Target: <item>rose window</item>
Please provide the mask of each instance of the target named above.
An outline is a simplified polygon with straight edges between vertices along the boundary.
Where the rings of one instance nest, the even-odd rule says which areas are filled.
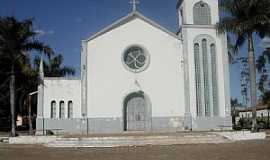
[[[148,56],[142,48],[135,46],[128,48],[125,52],[123,56],[123,60],[125,65],[131,70],[135,72],[139,72],[143,71],[146,67],[148,62]]]

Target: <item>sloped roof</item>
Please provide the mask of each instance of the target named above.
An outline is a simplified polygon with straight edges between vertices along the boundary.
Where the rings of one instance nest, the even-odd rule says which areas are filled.
[[[159,29],[168,34],[177,39],[180,39],[176,34],[163,27],[157,23],[150,19],[146,17],[137,11],[135,11],[130,13],[124,17],[116,21],[107,27],[98,32],[89,38],[82,41],[90,41],[112,30],[135,19],[136,18],[138,18]]]
[[[256,107],[256,111],[265,110],[269,109],[268,108],[268,106],[263,104],[258,104]],[[240,112],[251,112],[253,108],[251,107],[246,107],[248,108],[243,108],[237,110]]]

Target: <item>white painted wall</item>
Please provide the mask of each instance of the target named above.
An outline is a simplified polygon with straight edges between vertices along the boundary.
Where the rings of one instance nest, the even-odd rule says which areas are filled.
[[[51,103],[52,101],[56,101],[56,117],[59,118],[59,105],[60,101],[64,101],[65,105],[65,116],[67,119],[68,105],[68,101],[72,100],[73,104],[73,118],[80,118],[81,116],[81,81],[79,80],[68,79],[54,78],[45,78],[44,83],[44,118],[51,118]]]
[[[126,95],[134,91],[143,90],[149,97],[152,104],[152,116],[155,117],[178,116],[184,116],[185,105],[184,100],[184,81],[183,66],[181,66],[182,54],[182,50],[181,41],[140,19],[137,18],[88,42],[87,48],[88,52],[88,67],[87,65],[88,72],[88,99],[88,117],[96,118],[99,117],[122,117],[123,101]],[[141,45],[147,50],[150,55],[150,65],[145,71],[135,74],[127,70],[122,63],[122,55],[124,50],[129,46],[134,44]],[[140,87],[135,85],[135,80],[139,81]]]

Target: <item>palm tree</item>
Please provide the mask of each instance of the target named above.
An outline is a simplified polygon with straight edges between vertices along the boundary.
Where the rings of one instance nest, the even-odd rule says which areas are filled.
[[[43,62],[44,68],[44,75],[47,77],[62,77],[72,75],[72,76],[75,75],[75,69],[73,67],[67,66],[63,66],[63,59],[64,61],[62,54],[58,54],[58,55],[51,56],[47,56],[48,58],[48,60]],[[38,70],[39,65],[40,61],[40,57],[35,57],[34,62],[36,70]]]
[[[235,35],[237,39],[236,42],[236,46],[241,47],[247,40],[248,48],[248,57],[250,80],[250,89],[252,113],[252,131],[257,131],[256,114],[257,95],[256,82],[256,75],[254,47],[254,32],[261,37],[263,37],[270,32],[270,0],[221,0],[221,7],[225,13],[225,18],[224,16],[218,24],[217,22],[217,29],[219,33],[229,32]]]
[[[26,58],[29,57],[29,53],[34,50],[48,54],[53,54],[52,50],[48,47],[35,38],[39,34],[33,31],[33,23],[32,19],[28,19],[21,21],[16,20],[14,17],[0,17],[0,57],[4,59],[9,65],[7,66],[10,72],[9,74],[10,76],[9,91],[10,89],[10,101],[11,123],[12,127],[11,128],[11,136],[16,136],[15,127],[16,129],[15,114],[15,71],[21,66],[17,65],[20,63],[24,64]]]

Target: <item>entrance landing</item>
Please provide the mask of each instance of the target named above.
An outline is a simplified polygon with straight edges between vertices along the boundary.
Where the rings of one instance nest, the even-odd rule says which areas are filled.
[[[105,134],[101,135],[69,136],[65,136],[58,139],[50,142],[44,145],[50,147],[111,147],[130,146],[134,146],[157,145],[168,145],[189,144],[202,144],[206,143],[211,144],[224,143],[228,143],[232,141],[224,137],[214,133],[193,133],[195,132],[189,133],[154,133],[132,132],[127,132],[120,134]]]

